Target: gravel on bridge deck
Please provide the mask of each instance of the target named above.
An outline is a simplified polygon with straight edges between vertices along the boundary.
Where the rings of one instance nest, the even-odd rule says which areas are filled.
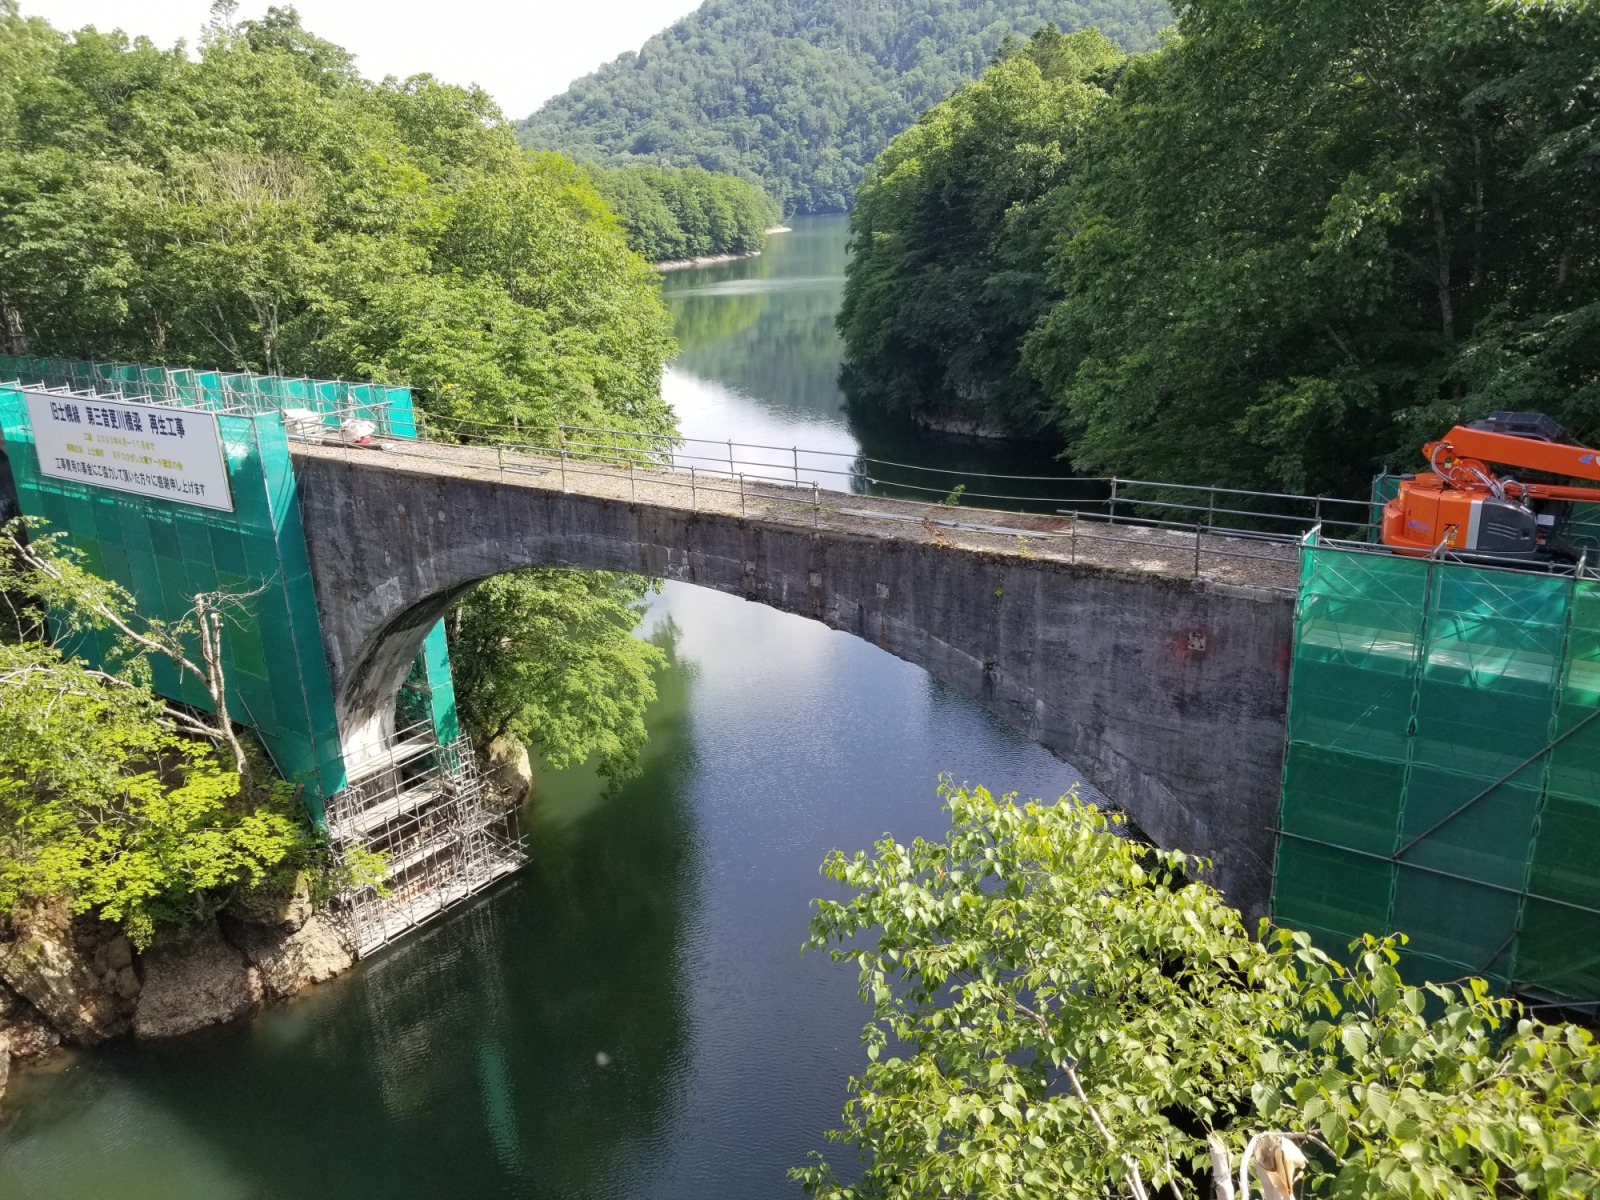
[[[656,466],[629,466],[530,453],[519,449],[390,440],[363,445],[295,441],[293,453],[424,475],[444,475],[490,480],[510,486],[578,493],[617,501],[745,518],[751,521],[945,545],[958,549],[1277,590],[1294,590],[1299,580],[1300,556],[1297,542],[1108,521],[1070,513],[1045,515],[980,509],[902,500]]]

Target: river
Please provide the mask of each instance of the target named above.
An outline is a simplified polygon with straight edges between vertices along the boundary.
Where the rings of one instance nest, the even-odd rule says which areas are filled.
[[[741,600],[670,582],[654,599],[643,631],[671,646],[640,775],[614,788],[583,769],[541,776],[527,820],[532,856],[526,869],[484,897],[291,1003],[234,1026],[163,1044],[120,1043],[59,1059],[53,1070],[16,1075],[0,1125],[0,1196],[10,1200],[289,1200],[477,1197],[729,1200],[801,1194],[784,1172],[822,1149],[864,1057],[854,969],[801,950],[825,852],[866,848],[887,830],[900,839],[940,833],[937,775],[1053,798],[1075,782],[1071,769],[924,673],[853,637]],[[1049,468],[1048,454],[855,431],[841,409],[834,317],[843,277],[844,218],[801,218],[759,258],[670,274],[664,285],[683,350],[664,383],[686,435],[820,449],[961,468]]]

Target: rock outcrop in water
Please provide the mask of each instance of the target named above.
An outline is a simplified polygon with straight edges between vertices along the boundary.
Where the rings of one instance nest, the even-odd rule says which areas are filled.
[[[280,925],[275,927],[227,922],[224,927],[232,944],[239,949],[258,974],[264,1000],[276,1000],[288,998],[311,984],[325,981],[347,970],[355,960],[348,939],[332,920],[321,914],[312,914],[299,926]]]
[[[141,957],[144,976],[144,987],[133,1023],[134,1035],[142,1039],[175,1036],[234,1019],[250,1011],[263,997],[259,973],[223,935],[219,927],[213,923],[181,935],[162,939]]]
[[[232,906],[220,919],[181,933],[165,932],[149,950],[138,954],[116,927],[89,917],[73,917],[60,907],[43,906],[11,914],[0,930],[0,1093],[2,1097],[11,1062],[38,1058],[62,1045],[89,1046],[129,1032],[142,1039],[176,1036],[241,1017],[265,1001],[282,1000],[347,970],[356,959],[349,939],[336,920],[315,908],[308,881],[301,878],[291,890],[279,895],[252,895]]]
[[[529,751],[522,742],[501,734],[490,741],[484,753],[487,780],[499,793],[504,803],[509,807],[518,806],[525,802],[533,790],[534,779]]]

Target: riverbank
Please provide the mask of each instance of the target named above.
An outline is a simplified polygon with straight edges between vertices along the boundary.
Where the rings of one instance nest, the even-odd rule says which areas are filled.
[[[163,933],[150,948],[138,952],[117,927],[89,916],[73,916],[60,906],[42,906],[9,915],[0,936],[0,1099],[12,1066],[41,1066],[65,1047],[88,1047],[127,1036],[145,1040],[173,1037],[238,1019],[265,1003],[283,1000],[348,970],[356,961],[352,939],[331,914],[312,905],[308,880],[303,879],[288,895],[258,898],[181,933]]]
[[[912,414],[912,421],[920,431],[946,437],[971,439],[994,443],[1011,443],[1024,444],[1034,440],[1003,427],[985,424],[982,417],[951,413],[919,412]]]
[[[667,260],[651,264],[656,272],[666,272],[690,269],[743,260],[760,256],[762,252],[758,250],[737,254],[730,254],[707,256],[678,260]]]
[[[665,260],[651,264],[654,269],[659,272],[677,271],[743,260],[760,256],[762,251],[756,250],[742,253],[707,256],[676,260]],[[792,232],[791,227],[780,225],[764,230],[765,235],[770,236]]]

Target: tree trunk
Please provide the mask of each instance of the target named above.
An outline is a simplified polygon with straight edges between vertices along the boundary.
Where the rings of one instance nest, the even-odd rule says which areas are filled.
[[[1438,254],[1436,281],[1442,331],[1447,342],[1454,342],[1454,317],[1451,290],[1451,247],[1442,197],[1435,191],[1431,197]]]
[[[1483,267],[1483,233],[1485,217],[1485,188],[1482,141],[1475,130],[1472,136],[1474,156],[1474,232],[1473,257],[1469,287],[1475,291],[1481,286]]]

